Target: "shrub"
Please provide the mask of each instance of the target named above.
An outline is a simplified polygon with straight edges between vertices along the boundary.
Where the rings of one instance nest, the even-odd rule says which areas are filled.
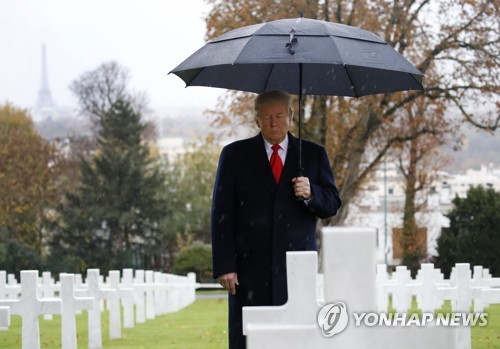
[[[466,198],[455,197],[453,201],[453,208],[447,216],[450,220],[450,228],[443,228],[438,241],[436,262],[447,276],[455,263],[469,263],[473,265],[480,265],[489,269],[493,276],[500,276],[500,193],[480,186],[469,189]]]
[[[190,272],[196,273],[197,281],[200,282],[213,282],[212,273],[211,245],[196,241],[191,245],[181,250],[175,260],[172,269],[172,273],[180,275],[184,275]]]

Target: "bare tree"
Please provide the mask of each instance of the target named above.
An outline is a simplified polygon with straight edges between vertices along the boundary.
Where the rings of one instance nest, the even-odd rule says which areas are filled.
[[[129,91],[128,86],[130,75],[128,69],[118,64],[117,62],[112,61],[100,64],[97,68],[84,73],[70,84],[70,90],[77,96],[81,111],[89,115],[92,121],[94,128],[94,132],[98,129],[99,121],[110,109],[111,106],[119,100],[129,102],[136,112],[146,112],[147,102],[146,94],[140,93],[133,93]]]

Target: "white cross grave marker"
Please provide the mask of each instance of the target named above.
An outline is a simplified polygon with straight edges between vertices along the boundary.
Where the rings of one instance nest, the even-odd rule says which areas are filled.
[[[168,311],[167,306],[168,308],[168,303],[167,291],[168,293],[166,282],[166,277],[163,273],[159,272],[154,272],[154,280],[155,286],[154,293],[154,297],[155,315],[165,315]]]
[[[424,312],[434,312],[437,304],[435,293],[436,286],[435,285],[435,278],[434,265],[430,263],[423,263],[419,272],[420,278],[419,282],[414,284],[408,285],[409,293],[417,296],[417,300],[418,308]]]
[[[89,349],[102,349],[101,315],[100,304],[102,300],[107,300],[117,298],[117,290],[108,288],[101,288],[99,284],[99,269],[87,269],[87,281],[88,289],[86,294],[93,299],[92,309],[88,311],[88,343]]]
[[[303,294],[311,294],[302,299],[292,296],[284,306],[276,307],[244,307],[243,312],[243,322],[246,329],[248,349],[301,349],[305,348],[326,349],[360,348],[381,349],[419,349],[423,348],[438,349],[466,348],[458,339],[456,328],[430,326],[424,327],[380,327],[354,326],[356,320],[351,316],[346,330],[332,337],[324,337],[317,322],[317,316],[320,309],[316,302],[314,283],[312,282],[313,287],[305,286],[311,283],[311,277],[315,280],[317,272],[313,261],[308,259],[308,254],[313,252],[288,252],[287,261],[296,258],[294,265],[287,267],[289,294],[294,295],[293,287],[300,289]],[[350,228],[325,228],[323,232],[325,295],[326,306],[332,303],[345,302],[348,314],[368,312],[375,312],[377,308],[375,276],[376,272],[375,249],[375,233],[373,229]],[[301,310],[302,318],[294,317],[295,311],[290,314],[291,318],[282,315],[286,308]],[[263,310],[259,317],[259,309]],[[470,349],[470,336],[468,340]]]
[[[120,281],[120,271],[110,271],[108,277],[110,289],[116,290],[116,296],[108,298],[107,302],[108,302],[110,310],[109,311],[109,333],[110,339],[114,339],[121,338],[121,312],[120,299],[128,298],[133,302],[133,288],[121,288],[119,283]]]
[[[77,314],[77,311],[88,310],[92,308],[93,304],[93,298],[76,297],[74,293],[75,281],[74,274],[60,273],[60,285],[61,291],[60,295],[62,300],[61,325],[62,345],[62,349],[77,349],[77,335],[75,315]]]
[[[9,306],[11,315],[20,315],[22,319],[22,349],[40,349],[39,315],[48,314],[61,314],[61,300],[57,299],[40,299],[37,295],[37,289],[38,271],[28,270],[26,271],[21,271],[21,298],[10,300],[0,300],[0,306]]]
[[[54,296],[56,291],[60,291],[60,287],[55,284],[50,272],[46,271],[47,272],[42,272],[42,297],[45,298],[54,298]],[[44,317],[45,320],[52,320],[53,318],[52,314],[45,314]]]
[[[155,315],[156,315],[155,311],[154,282],[154,276],[153,271],[149,270],[145,272],[146,284],[147,285],[154,286],[152,287],[148,287],[146,291],[146,319],[150,320],[151,319],[155,319]]]
[[[122,300],[123,308],[123,324],[124,328],[133,328],[135,324],[134,321],[134,308],[135,298],[137,294],[135,291],[132,297],[127,297]],[[124,288],[134,290],[133,279],[133,269],[123,269],[122,284]]]
[[[136,270],[135,275],[134,282],[133,286],[135,291],[135,301],[136,319],[137,323],[143,323],[146,321],[145,302],[145,294],[148,288],[145,282],[145,274],[144,270]]]

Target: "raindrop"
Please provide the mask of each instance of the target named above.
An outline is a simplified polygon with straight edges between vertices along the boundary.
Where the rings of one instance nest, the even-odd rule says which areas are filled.
[[[222,223],[225,218],[225,215],[224,214],[220,217],[219,222],[220,223]]]

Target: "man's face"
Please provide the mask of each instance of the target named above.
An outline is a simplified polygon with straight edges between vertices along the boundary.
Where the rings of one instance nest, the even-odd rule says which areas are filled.
[[[261,105],[257,113],[255,120],[262,133],[263,137],[272,144],[276,144],[280,143],[285,139],[286,135],[290,128],[291,124],[291,118],[289,112],[288,105],[281,101],[274,102],[270,101]]]

